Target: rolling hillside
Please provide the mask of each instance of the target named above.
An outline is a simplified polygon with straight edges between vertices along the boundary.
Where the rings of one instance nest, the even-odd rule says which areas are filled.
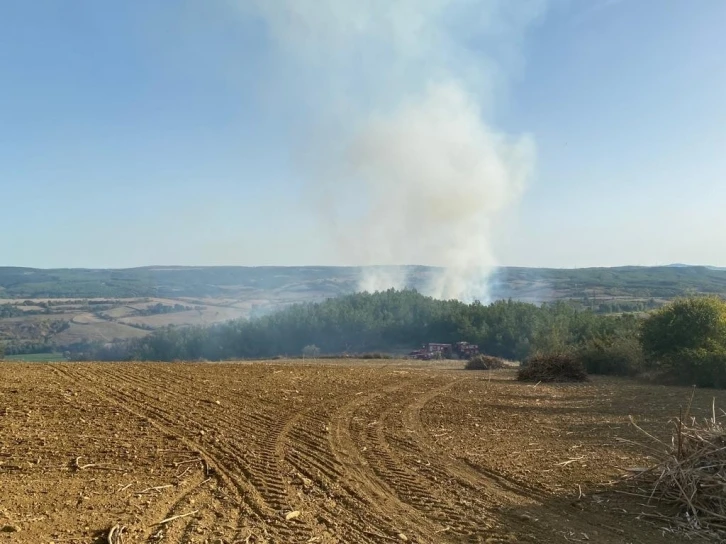
[[[324,297],[355,292],[363,267],[148,267],[128,269],[41,269],[10,267],[0,267],[0,298],[117,298],[154,297],[249,298],[250,293],[287,294],[291,299],[306,298],[308,293]],[[539,301],[567,298],[578,298],[589,295],[668,298],[693,292],[726,294],[726,271],[707,266],[680,266],[564,269],[501,267],[492,276],[493,298],[523,297]],[[423,266],[404,267],[409,277],[410,287],[421,288],[439,269]]]
[[[117,339],[138,338],[164,326],[207,325],[233,319],[265,315],[295,303],[322,300],[355,292],[364,269],[356,267],[156,267],[128,269],[43,269],[0,267],[0,343],[10,353],[54,350],[85,342],[109,342]],[[699,293],[726,296],[726,271],[707,267],[679,266],[570,269],[517,268],[503,266],[491,275],[491,299],[514,299],[538,304],[567,299],[582,307],[600,312],[645,311],[678,296]],[[433,267],[405,266],[410,287],[425,292],[427,281],[439,271]]]

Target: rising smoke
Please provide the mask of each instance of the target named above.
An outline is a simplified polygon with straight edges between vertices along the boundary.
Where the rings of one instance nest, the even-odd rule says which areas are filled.
[[[507,77],[518,65],[517,47],[526,28],[543,13],[542,1],[506,0],[260,0],[254,3],[256,14],[262,16],[284,62],[310,75],[297,78],[298,90],[314,113],[299,150],[314,210],[325,221],[332,248],[345,264],[370,265],[426,264],[444,267],[425,289],[437,298],[487,299],[487,276],[497,262],[491,248],[492,224],[517,201],[534,169],[535,145],[529,136],[512,137],[498,132],[488,123],[500,98],[505,94]],[[373,291],[407,284],[405,268],[371,267],[362,276],[360,289]]]

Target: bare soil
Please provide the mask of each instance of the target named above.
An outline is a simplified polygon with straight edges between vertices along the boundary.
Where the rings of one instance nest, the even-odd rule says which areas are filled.
[[[641,449],[618,440],[644,438],[627,421],[631,413],[647,431],[668,436],[667,422],[690,397],[690,389],[649,385],[622,379],[595,379],[585,384],[524,384],[515,381],[513,371],[463,371],[446,364],[335,361],[317,364],[283,363],[177,364],[0,364],[0,542],[45,543],[107,543],[109,530],[116,524],[126,527],[124,542],[205,543],[486,543],[543,542],[640,543],[681,542],[685,539],[642,516],[655,510],[645,500],[620,493],[611,484],[627,468],[650,463]],[[724,406],[725,394],[698,390],[693,407],[696,415],[707,415],[713,395]]]

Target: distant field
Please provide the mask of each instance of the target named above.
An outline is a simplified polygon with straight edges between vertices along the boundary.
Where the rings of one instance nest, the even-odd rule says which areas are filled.
[[[180,326],[185,325],[206,325],[248,316],[249,312],[242,309],[218,307],[211,306],[200,310],[192,310],[167,314],[161,314],[141,317],[137,316],[119,318],[117,322],[129,325],[136,326],[142,325],[150,327],[154,329],[170,325]]]
[[[10,355],[3,358],[8,361],[40,362],[56,362],[65,361],[65,358],[62,353],[38,353],[34,354],[30,354]]]
[[[53,337],[54,341],[60,345],[67,345],[75,342],[94,341],[110,342],[119,339],[126,339],[139,338],[147,335],[148,331],[141,330],[121,323],[103,322],[89,323],[87,324],[71,323],[67,329],[59,333]]]
[[[238,318],[249,317],[256,307],[250,304],[246,307],[232,306],[234,302],[223,299],[200,299],[193,301],[185,299],[153,298],[103,299],[33,299],[0,299],[0,304],[17,310],[5,314],[12,317],[0,317],[0,345],[5,344],[15,351],[28,345],[38,346],[43,351],[50,347],[56,351],[63,351],[74,344],[90,342],[109,342],[139,338],[147,335],[151,330],[167,326],[208,325]],[[162,313],[154,314],[159,308],[164,309]]]

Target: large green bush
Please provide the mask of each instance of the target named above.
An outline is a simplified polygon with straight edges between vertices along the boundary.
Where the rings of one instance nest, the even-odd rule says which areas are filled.
[[[658,310],[642,323],[640,341],[651,367],[663,372],[676,381],[703,386],[726,387],[726,303],[717,297],[693,297],[674,301]]]
[[[700,387],[707,387],[726,388],[726,349],[722,347],[714,350],[700,349],[685,349],[669,355],[665,358],[663,366],[667,376],[680,383],[696,385]]]
[[[641,329],[641,342],[645,353],[656,359],[665,357],[685,349],[700,349],[713,350],[726,345],[726,303],[718,297],[690,297],[676,300],[655,312],[643,322]]]
[[[634,376],[642,372],[644,365],[644,359],[642,350],[637,338],[632,336],[601,340],[591,340],[587,342],[578,350],[577,355],[589,374],[597,374],[627,376]]]

